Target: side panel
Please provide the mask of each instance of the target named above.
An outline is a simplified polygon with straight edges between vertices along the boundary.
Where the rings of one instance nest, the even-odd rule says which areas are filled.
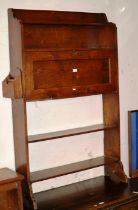
[[[118,93],[112,94],[104,94],[103,97],[103,111],[104,121],[105,125],[115,124],[118,126],[112,129],[107,131],[105,129],[104,134],[104,143],[105,155],[118,159],[120,159],[120,130],[119,107],[119,98]]]
[[[31,191],[29,184],[30,177],[29,162],[29,158],[27,138],[27,130],[26,109],[26,102],[24,98],[24,83],[23,78],[25,77],[22,77],[24,73],[22,63],[22,25],[19,20],[13,17],[12,10],[9,10],[8,16],[9,20],[9,34],[10,56],[10,73],[7,79],[7,85],[9,85],[9,89],[11,93],[8,95],[9,98],[10,94],[11,94],[12,102],[13,124],[14,143],[15,155],[15,160],[16,170],[20,173],[24,175],[26,179],[24,180],[23,185],[23,191],[24,201],[29,200],[30,206],[33,206]]]
[[[13,128],[14,138],[15,156],[15,163],[17,172],[24,175],[25,177],[25,179],[23,183],[23,193],[25,206],[28,206],[28,204],[30,209],[34,204],[34,199],[32,194],[32,190],[30,182],[30,175],[29,160],[28,141],[27,128],[26,109],[26,102],[25,100],[21,98],[22,99],[16,99],[12,100],[12,104],[13,122]]]
[[[16,167],[17,171],[24,175],[24,176],[28,178],[29,176],[29,164],[28,151],[27,134],[27,128],[26,111],[26,105],[24,99],[14,99],[16,100],[12,100],[12,104],[13,120],[14,142],[15,140],[15,157]]]

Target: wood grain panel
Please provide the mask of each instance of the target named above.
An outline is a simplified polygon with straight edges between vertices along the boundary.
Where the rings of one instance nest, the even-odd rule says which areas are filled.
[[[70,51],[50,52],[46,51],[32,52],[26,52],[24,57],[26,65],[25,66],[25,81],[26,96],[27,100],[34,100],[63,98],[72,97],[76,97],[89,95],[96,94],[108,93],[112,91],[116,91],[117,87],[117,69],[116,62],[117,58],[116,54],[116,50],[107,50],[101,51],[97,50],[91,51],[92,50],[85,51]]]
[[[82,60],[67,60],[45,61],[39,61],[33,62],[33,71],[34,85],[34,89],[42,89],[59,88],[81,86],[91,85],[98,84],[108,84],[110,81],[110,68],[109,59],[107,58],[100,59]]]
[[[23,23],[28,23],[53,24],[65,24],[63,23],[70,24],[104,24],[108,22],[107,19],[106,15],[103,13],[94,13],[78,12],[62,11],[58,11],[40,10],[32,10],[14,9],[9,9],[13,14],[14,17],[18,19]]]
[[[19,210],[17,195],[17,191],[16,190],[12,190],[10,191],[0,192],[0,209],[3,210]]]
[[[83,25],[84,26],[76,25],[78,26],[70,25],[39,25],[35,24],[31,25],[29,24],[25,24],[23,30],[23,43],[24,49],[50,49],[48,50],[55,49],[61,50],[84,49],[88,49],[109,48],[116,48],[116,28],[113,24],[105,25],[94,26],[96,25],[91,26]]]

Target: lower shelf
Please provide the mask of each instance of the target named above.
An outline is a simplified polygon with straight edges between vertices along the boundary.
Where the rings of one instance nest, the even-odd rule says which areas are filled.
[[[109,165],[114,163],[119,161],[116,159],[111,158],[111,157],[102,156],[100,157],[94,158],[86,160],[81,161],[79,162],[68,164],[61,166],[56,167],[48,169],[41,170],[39,171],[31,172],[31,181],[32,183],[45,180],[56,177],[73,173],[90,169],[98,167],[105,165]]]
[[[135,183],[134,186],[130,180],[128,184],[124,183],[115,183],[111,181],[109,177],[100,176],[102,177],[95,178],[81,182],[61,187],[43,192],[41,192],[34,194],[34,196],[37,202],[38,206],[38,210],[82,210],[101,209],[105,209],[109,207],[115,207],[127,202],[138,199],[138,194],[134,192],[132,192],[138,190],[138,188],[134,190]]]

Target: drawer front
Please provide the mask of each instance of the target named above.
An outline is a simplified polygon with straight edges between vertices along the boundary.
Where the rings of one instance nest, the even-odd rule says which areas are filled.
[[[34,89],[44,89],[59,88],[70,87],[83,86],[101,84],[109,84],[109,62],[108,58],[103,59],[79,60],[67,60],[47,61],[38,61],[34,62],[33,67],[34,85]]]
[[[24,24],[23,29],[23,45],[25,49],[44,49],[53,50],[57,49],[60,50],[67,49],[65,50],[78,49],[88,49],[107,48],[115,48],[116,46],[116,28],[113,24],[103,25],[82,25],[84,26],[78,25],[59,25],[55,24],[55,25],[33,24]]]
[[[9,190],[11,191],[0,192],[0,209],[3,210],[19,210],[18,201],[18,197],[17,190]]]
[[[95,94],[109,93],[109,92],[117,90],[117,62],[116,51],[112,50],[107,50],[102,52],[94,50],[96,51],[64,52],[27,52],[25,55],[25,72],[24,76],[26,97],[28,100],[47,99],[65,98],[70,97],[83,96]]]
[[[18,187],[18,182],[11,182],[13,183],[4,184],[0,185],[0,192],[6,191],[14,189],[17,189]]]
[[[136,202],[131,202],[127,204],[122,205],[119,207],[113,208],[113,210],[138,210],[138,201],[134,201]]]

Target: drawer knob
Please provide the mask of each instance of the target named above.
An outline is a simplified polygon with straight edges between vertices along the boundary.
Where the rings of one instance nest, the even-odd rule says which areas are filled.
[[[73,73],[79,72],[78,71],[78,69],[76,68],[74,68],[72,69]]]

